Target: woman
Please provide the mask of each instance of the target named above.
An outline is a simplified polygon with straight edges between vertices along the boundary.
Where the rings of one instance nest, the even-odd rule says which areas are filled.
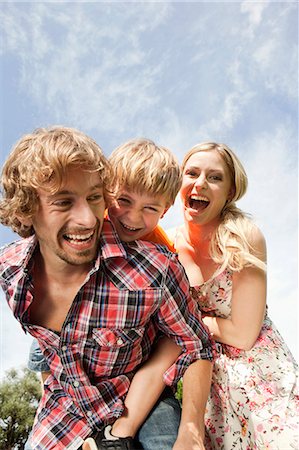
[[[251,449],[298,449],[298,382],[298,366],[279,333],[267,315],[266,298],[266,245],[262,233],[234,203],[245,194],[247,186],[247,176],[239,160],[226,145],[213,143],[205,143],[194,146],[186,155],[183,162],[183,181],[181,192],[185,224],[175,231],[175,246],[188,275],[193,296],[198,302],[204,316],[203,320],[217,343],[217,354],[214,367],[212,385],[205,418],[207,439],[206,449],[244,450]]]

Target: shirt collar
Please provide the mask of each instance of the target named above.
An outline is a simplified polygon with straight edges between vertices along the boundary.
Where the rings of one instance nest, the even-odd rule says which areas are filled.
[[[123,244],[120,240],[118,236],[112,223],[107,219],[105,219],[103,225],[101,236],[100,240],[101,256],[104,260],[109,258],[120,257],[126,258],[127,254],[125,248]]]

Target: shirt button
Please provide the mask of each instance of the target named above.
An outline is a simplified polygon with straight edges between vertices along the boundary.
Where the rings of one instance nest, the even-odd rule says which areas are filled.
[[[120,338],[117,339],[117,344],[120,345],[124,344],[123,343],[123,340]]]
[[[93,415],[92,411],[88,411],[87,414],[88,417],[91,417]]]
[[[73,385],[74,387],[78,387],[80,385],[79,381],[75,380],[77,381],[74,381]]]
[[[67,346],[65,345],[61,347],[62,352],[63,351],[66,351],[67,350]]]

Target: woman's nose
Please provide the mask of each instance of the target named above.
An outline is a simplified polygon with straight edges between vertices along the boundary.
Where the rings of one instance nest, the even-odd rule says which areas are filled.
[[[202,189],[200,188],[205,188],[207,186],[207,182],[206,178],[204,174],[202,174],[196,179],[195,184],[196,187]]]

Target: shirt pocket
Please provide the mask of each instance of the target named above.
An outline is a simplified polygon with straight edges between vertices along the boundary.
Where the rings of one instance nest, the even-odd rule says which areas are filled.
[[[145,328],[143,327],[139,327],[135,328],[125,329],[93,328],[92,335],[95,345],[93,350],[94,352],[92,359],[96,361],[95,368],[95,376],[116,376],[134,370],[138,364],[142,363],[142,344]]]

